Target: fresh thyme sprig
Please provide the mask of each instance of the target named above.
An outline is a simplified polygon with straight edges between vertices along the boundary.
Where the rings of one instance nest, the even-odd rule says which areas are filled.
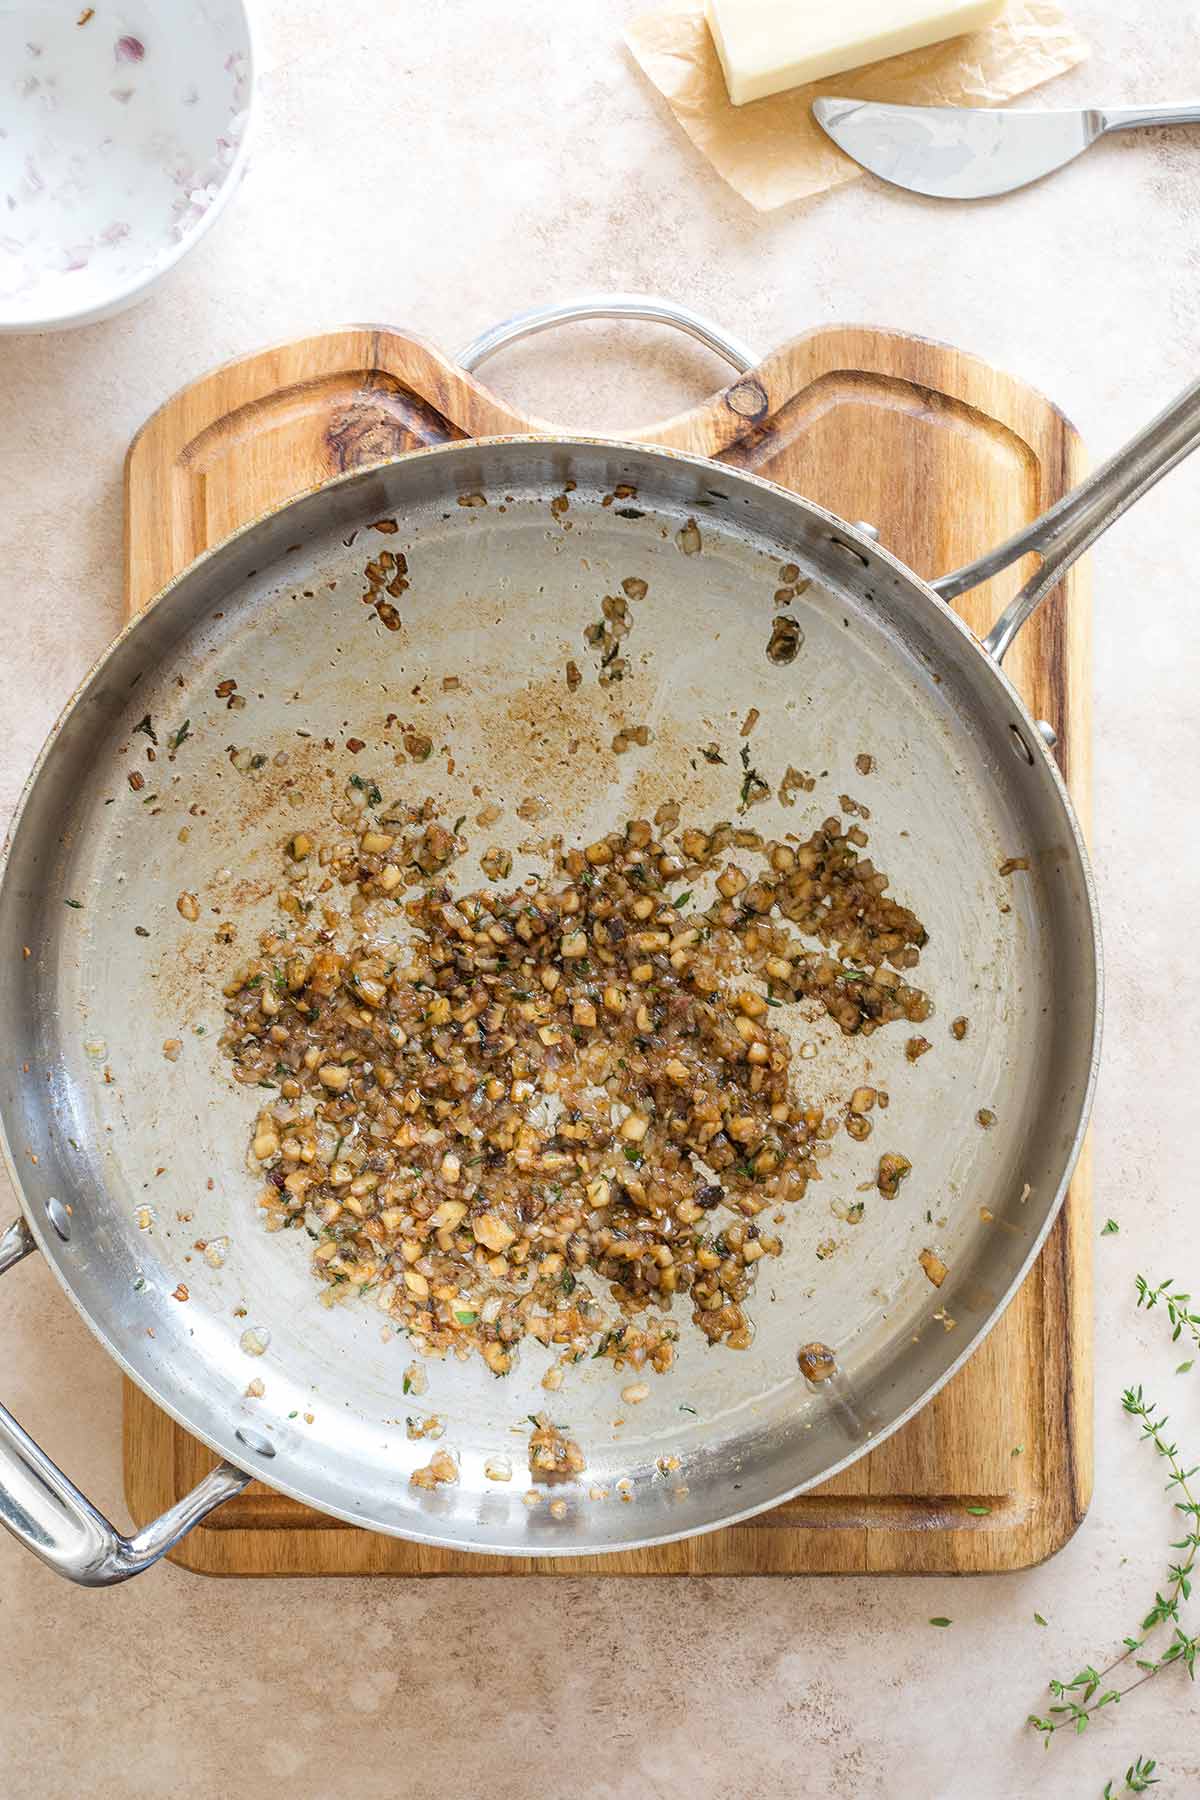
[[[1152,1288],[1140,1273],[1136,1278],[1138,1308],[1153,1309],[1161,1300],[1164,1304],[1170,1321],[1173,1327],[1172,1342],[1177,1341],[1186,1329],[1196,1344],[1200,1349],[1200,1314],[1187,1311],[1191,1303],[1191,1296],[1187,1293],[1170,1292],[1174,1283],[1169,1279]]]
[[[1027,1722],[1042,1734],[1047,1748],[1054,1734],[1067,1726],[1082,1734],[1094,1716],[1107,1705],[1114,1704],[1172,1663],[1182,1662],[1194,1680],[1196,1659],[1200,1651],[1200,1635],[1189,1637],[1180,1624],[1180,1603],[1191,1595],[1191,1575],[1200,1547],[1200,1506],[1189,1484],[1198,1472],[1196,1467],[1184,1468],[1176,1445],[1168,1442],[1164,1434],[1167,1420],[1154,1403],[1146,1401],[1141,1387],[1126,1390],[1121,1399],[1125,1412],[1140,1422],[1143,1437],[1169,1465],[1168,1491],[1179,1490],[1173,1504],[1189,1523],[1189,1530],[1170,1547],[1186,1554],[1168,1566],[1169,1581],[1165,1593],[1156,1591],[1154,1603],[1140,1623],[1141,1635],[1124,1638],[1124,1651],[1101,1670],[1087,1664],[1071,1681],[1050,1680],[1049,1688],[1056,1701],[1045,1717],[1031,1714]],[[1169,1620],[1175,1625],[1174,1636],[1160,1657],[1138,1657],[1150,1632]],[[1133,1656],[1140,1677],[1122,1687],[1105,1686],[1106,1678]]]

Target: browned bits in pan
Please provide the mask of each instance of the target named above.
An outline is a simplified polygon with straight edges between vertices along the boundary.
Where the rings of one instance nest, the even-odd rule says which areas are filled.
[[[622,590],[626,597],[636,602],[642,601],[648,593],[648,584],[644,579],[637,577],[627,577],[622,580]]]
[[[963,1015],[952,1020],[950,1027],[951,1035],[958,1041],[964,1040],[968,1034],[969,1026],[969,1019]]]
[[[1001,877],[1005,877],[1017,871],[1028,871],[1031,863],[1027,857],[1014,857],[1006,859],[999,864],[998,872]]]
[[[582,674],[577,664],[573,659],[569,659],[566,664],[565,673],[566,683],[568,690],[574,692],[582,683]]]
[[[143,790],[145,784],[145,779],[141,772],[137,770],[129,771],[128,778],[128,782],[130,789],[136,792]]]
[[[976,1121],[982,1129],[989,1129],[995,1125],[997,1116],[990,1108],[980,1108],[976,1114]]]
[[[932,1046],[930,1040],[921,1036],[915,1036],[908,1039],[905,1048],[906,1059],[911,1063],[916,1063]]]
[[[550,864],[519,888],[458,892],[442,874],[464,845],[426,803],[385,806],[324,842],[316,829],[291,834],[281,855],[280,925],[262,934],[259,956],[226,983],[228,1023],[221,1041],[239,1083],[276,1090],[255,1120],[250,1153],[264,1180],[258,1203],[269,1229],[306,1226],[325,1303],[366,1292],[419,1353],[477,1354],[502,1379],[526,1335],[571,1359],[600,1356],[637,1375],[671,1367],[679,1330],[676,1295],[705,1339],[740,1350],[753,1340],[748,1307],[759,1262],[781,1254],[782,1241],[758,1224],[817,1180],[838,1123],[796,1085],[793,1049],[776,1010],[800,1000],[819,1004],[848,1035],[928,1016],[929,1000],[905,978],[926,939],[923,927],[834,817],[796,844],[731,825],[681,826],[675,802],[577,848],[555,848]],[[847,1115],[867,1128],[880,1091],[856,1088]],[[508,880],[509,854],[494,847],[481,858],[489,880]],[[879,1163],[893,1193],[909,1164],[892,1155]],[[553,1435],[540,1445],[560,1463]]]
[[[399,528],[396,518],[390,518],[375,521],[370,528],[383,534],[389,535],[396,534]]]
[[[872,755],[864,752],[857,755],[855,759],[855,766],[858,772],[864,776],[871,774],[875,767],[875,761]]]

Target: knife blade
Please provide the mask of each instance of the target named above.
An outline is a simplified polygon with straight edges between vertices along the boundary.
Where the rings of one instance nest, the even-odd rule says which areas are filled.
[[[813,115],[836,144],[862,166],[891,184],[931,197],[955,199],[991,198],[1020,188],[1071,162],[1117,121],[1100,110],[1038,111],[907,106],[824,96],[813,101]]]

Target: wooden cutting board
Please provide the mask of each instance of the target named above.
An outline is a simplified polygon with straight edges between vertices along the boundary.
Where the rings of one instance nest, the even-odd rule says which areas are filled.
[[[1053,1553],[1071,1536],[1089,1504],[1092,1480],[1090,1187],[1085,1157],[1040,1259],[1005,1316],[967,1366],[918,1417],[879,1448],[820,1489],[739,1527],[655,1550],[585,1559],[504,1559],[440,1552],[328,1520],[256,1483],[227,1503],[172,1554],[189,1569],[223,1575],[601,1573],[971,1572],[1022,1569]],[[875,522],[884,542],[928,578],[972,559],[1057,500],[1084,472],[1080,440],[1056,409],[1029,388],[963,352],[896,333],[827,327],[796,338],[694,410],[623,435],[696,451],[768,476],[850,519]],[[231,363],[173,396],[133,440],[126,466],[126,575],[129,610],[136,611],[191,560],[242,524],[336,473],[444,439],[552,429],[522,416],[427,344],[389,329],[337,329]],[[1005,665],[1035,712],[1058,730],[1060,763],[1085,821],[1090,801],[1090,608],[1086,574],[1077,567],[1024,633]],[[215,1460],[130,1383],[125,1386],[125,1462],[128,1503],[139,1525],[177,1501]],[[957,604],[974,629],[986,629],[1033,565],[1010,571]]]

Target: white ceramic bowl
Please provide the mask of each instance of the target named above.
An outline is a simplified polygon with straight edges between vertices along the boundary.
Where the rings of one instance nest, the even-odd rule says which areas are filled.
[[[253,58],[249,21],[241,0],[19,0],[0,0],[0,332],[47,330],[96,321],[131,303],[182,257],[212,224],[236,186],[244,163],[253,83]]]

